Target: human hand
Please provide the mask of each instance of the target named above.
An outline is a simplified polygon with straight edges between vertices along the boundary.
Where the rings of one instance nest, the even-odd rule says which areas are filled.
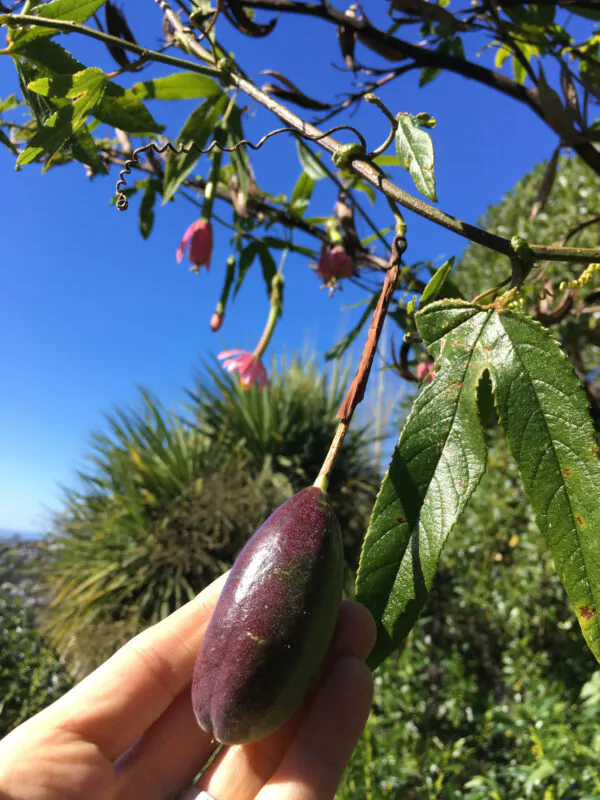
[[[222,576],[187,605],[135,638],[59,700],[0,740],[0,800],[172,800],[191,783],[218,746],[197,725],[191,706],[190,687],[193,663],[226,578]],[[323,669],[300,710],[281,728],[259,742],[223,748],[195,786],[184,794],[184,800],[196,800],[204,789],[217,800],[327,800],[334,796],[345,767],[368,716],[372,694],[372,677],[364,662],[374,643],[375,627],[370,613],[358,603],[343,601],[336,629]]]

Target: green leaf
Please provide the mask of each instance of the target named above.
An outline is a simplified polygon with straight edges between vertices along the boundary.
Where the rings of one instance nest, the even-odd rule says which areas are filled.
[[[145,186],[139,209],[139,221],[140,233],[144,239],[148,239],[152,230],[155,216],[154,211],[154,205],[157,193],[160,191],[160,183],[154,179],[150,178],[144,182]]]
[[[57,42],[46,39],[36,39],[20,48],[20,54],[28,61],[38,66],[42,67],[50,74],[73,74],[85,70],[85,65],[74,57]]]
[[[39,129],[29,141],[27,147],[22,151],[17,160],[17,166],[22,166],[31,163],[46,154],[52,156],[66,143],[75,130],[73,123],[74,104],[62,108],[55,112],[49,117],[44,126]]]
[[[69,141],[68,146],[70,149],[71,157],[80,162],[89,166],[96,172],[102,174],[108,174],[108,170],[104,162],[98,153],[97,145],[93,137],[90,132],[88,124],[84,124],[75,133]]]
[[[241,195],[245,198],[248,196],[248,190],[250,178],[252,173],[246,147],[237,145],[244,137],[242,122],[242,113],[237,105],[230,110],[227,120],[226,137],[226,146],[237,148],[229,154],[229,156],[239,182]]]
[[[52,2],[43,4],[34,9],[33,14],[43,18],[80,23],[84,22],[104,4],[105,0],[55,0]],[[39,26],[32,26],[22,30],[10,30],[10,45],[9,49],[11,52],[21,48],[26,44],[37,38],[56,35],[60,31]]]
[[[380,292],[376,292],[371,298],[366,308],[355,327],[347,334],[333,347],[325,353],[325,359],[330,360],[340,358],[356,339],[375,308],[379,299]]]
[[[360,191],[364,193],[368,198],[372,206],[374,204],[376,197],[376,193],[374,187],[362,180],[358,180],[353,183],[351,188],[356,191]]]
[[[234,292],[234,297],[236,297],[240,289],[246,274],[253,262],[259,250],[259,243],[255,241],[251,241],[241,252],[238,267],[238,276]]]
[[[207,76],[196,73],[183,72],[138,83],[133,86],[130,91],[141,100],[152,99],[167,101],[203,98],[221,94],[222,90],[217,82]]]
[[[111,81],[107,86],[103,98],[93,111],[93,115],[101,122],[107,124],[131,134],[139,134],[160,133],[164,130],[164,126],[156,122],[151,114],[140,98]]]
[[[586,397],[565,355],[548,331],[529,318],[513,311],[485,309],[464,301],[433,302],[416,315],[418,330],[434,358],[436,377],[419,395],[403,430],[379,494],[365,540],[357,580],[357,598],[371,610],[378,624],[378,641],[369,661],[375,667],[405,639],[426,601],[443,544],[485,469],[485,450],[477,408],[485,414],[485,371],[489,371],[499,415],[539,526],[546,539],[590,649],[600,661],[600,551],[596,541],[600,523],[600,462]]]
[[[437,298],[454,264],[455,259],[452,257],[442,265],[434,274],[426,286],[422,293],[419,308],[422,309],[427,304]]]
[[[396,133],[396,150],[401,166],[409,171],[418,190],[430,200],[437,201],[434,173],[434,152],[431,137],[422,127],[421,119],[405,114],[401,114],[398,119],[398,125]]]
[[[189,145],[192,141],[200,148],[204,148],[209,138],[214,131],[228,101],[227,96],[222,93],[206,99],[191,113],[181,130],[176,141],[177,145]],[[163,205],[171,199],[193,169],[201,155],[193,147],[189,153],[169,153],[163,184]]]
[[[261,262],[263,276],[267,290],[267,294],[270,298],[272,280],[277,271],[277,266],[269,250],[262,242],[259,246],[258,254]]]
[[[299,138],[297,141],[297,147],[299,159],[305,173],[307,173],[313,180],[317,181],[328,177],[328,175],[321,163],[319,157],[312,153],[312,152]]]
[[[427,66],[420,71],[419,86],[422,87],[433,81],[441,72],[441,68],[437,67]],[[444,54],[449,54],[453,48],[451,39],[444,38],[436,48],[436,52]]]
[[[315,185],[316,181],[305,172],[302,172],[295,185],[290,199],[289,208],[291,212],[301,217],[308,207]]]
[[[486,364],[486,355],[480,346],[481,335],[492,312],[479,312],[478,307],[446,308],[437,316],[425,316],[437,303],[420,312],[419,330],[436,361],[436,377],[417,398],[404,427],[376,501],[364,543],[356,583],[357,597],[373,614],[378,626],[377,642],[368,660],[373,669],[394,650],[408,634],[427,600],[443,545],[485,471],[486,447],[477,415],[476,387]]]
[[[592,653],[600,660],[600,551],[597,543],[600,526],[600,461],[586,396],[566,357],[549,331],[529,318],[513,312],[495,314],[486,344],[494,346],[490,368],[499,415],[534,511],[538,526],[548,542],[558,571]]]
[[[517,57],[513,55],[512,59],[512,63],[514,79],[518,84],[523,85],[527,77],[527,73],[525,67]]]
[[[56,110],[56,105],[52,103],[42,96],[30,91],[27,87],[29,82],[39,75],[39,71],[26,61],[15,62],[15,66],[17,73],[20,87],[23,93],[24,100],[32,115],[39,127],[42,127],[47,120],[53,115]]]
[[[309,258],[318,258],[318,253],[315,249],[297,244],[272,236],[262,236],[262,242],[268,247],[272,249],[287,250],[301,254]]]
[[[88,68],[73,74],[66,74],[40,78],[29,83],[28,89],[47,97],[76,99],[86,95],[89,100],[90,108],[94,107],[101,98],[106,88],[107,79],[104,73],[99,68]]]
[[[509,46],[503,43],[499,47],[495,55],[494,64],[497,69],[501,69],[503,65],[507,58],[511,56],[513,51]]]
[[[161,133],[165,127],[157,123],[139,97],[115,83],[108,82],[104,95],[92,113],[99,121],[133,134]],[[24,46],[21,51],[25,58],[51,74],[68,75],[84,70],[85,66],[56,42],[45,39],[38,39]]]
[[[380,166],[389,166],[396,167],[400,166],[400,162],[396,156],[386,155],[380,155],[373,159],[374,163]]]
[[[236,266],[236,262],[234,258],[229,258],[226,263],[226,269],[224,281],[220,299],[220,303],[223,305],[223,313],[227,306],[230,292],[235,276]]]
[[[385,237],[388,233],[394,229],[394,226],[390,226],[380,230],[378,234],[373,234],[361,240],[361,244],[364,248],[375,241],[379,241],[381,236]]]
[[[20,104],[15,94],[11,94],[6,98],[4,100],[0,99],[0,113],[2,113],[12,109],[16,107]]]
[[[101,98],[104,92],[107,78],[100,69],[91,68],[71,76],[66,76],[72,88],[68,89],[60,83],[60,91],[66,91],[68,97],[77,97],[74,102],[61,107],[51,115],[29,141],[17,160],[17,166],[28,164],[46,154],[51,158],[84,124],[88,115]],[[31,83],[30,87],[37,86],[37,93],[49,93],[53,90],[54,82],[44,78]]]

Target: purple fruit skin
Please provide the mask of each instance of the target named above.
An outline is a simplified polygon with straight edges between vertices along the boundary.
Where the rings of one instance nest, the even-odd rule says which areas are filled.
[[[192,687],[192,704],[198,724],[216,740],[226,744],[242,744],[262,738],[283,724],[299,706],[322,663],[331,641],[341,602],[343,577],[343,546],[338,522],[324,492],[316,487],[310,487],[293,496],[269,517],[247,543],[237,558],[222,592],[195,663]]]

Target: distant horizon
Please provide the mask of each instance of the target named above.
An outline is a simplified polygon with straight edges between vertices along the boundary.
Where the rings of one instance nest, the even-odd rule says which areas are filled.
[[[28,539],[43,538],[45,534],[40,531],[35,532],[33,531],[27,531],[17,530],[6,528],[0,528],[0,540],[3,540],[16,537],[21,538]]]

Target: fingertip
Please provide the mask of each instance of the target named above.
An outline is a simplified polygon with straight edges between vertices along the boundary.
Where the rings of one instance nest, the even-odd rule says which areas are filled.
[[[331,669],[326,679],[324,688],[325,692],[328,686],[340,686],[343,691],[347,691],[349,695],[353,697],[363,713],[364,719],[361,728],[369,715],[373,697],[374,685],[372,672],[363,659],[353,656],[345,656],[338,660]]]
[[[352,655],[365,661],[373,648],[377,633],[376,625],[373,616],[365,606],[356,601],[344,600],[341,605],[332,649],[336,656]]]

